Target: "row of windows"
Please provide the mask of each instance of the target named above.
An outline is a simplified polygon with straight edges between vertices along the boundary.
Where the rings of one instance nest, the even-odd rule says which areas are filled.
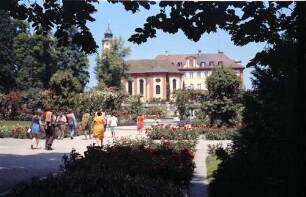
[[[196,89],[194,88],[199,89],[201,89],[201,84],[197,84],[196,88],[194,85],[195,84],[190,84],[188,88],[191,89]]]
[[[139,88],[140,94],[144,94],[144,81],[145,80],[141,79],[139,81]],[[128,92],[131,96],[132,95],[133,89],[133,81],[128,81]],[[172,80],[172,85],[173,91],[176,90],[177,86],[177,80],[175,79]],[[155,88],[155,94],[160,94],[160,85],[156,85]],[[160,78],[158,81],[156,78],[156,82],[160,82]]]
[[[223,63],[223,61],[218,61],[216,65],[214,61],[210,61],[208,62],[200,62],[199,67],[215,67],[217,64],[217,66],[221,66],[225,65]],[[188,64],[187,63],[186,67],[197,67],[197,63],[196,65],[195,62],[193,59],[189,59]],[[183,62],[178,62],[177,65],[177,67],[183,67]],[[174,64],[173,62],[172,64]]]
[[[212,73],[211,71],[207,71],[195,72],[191,71],[189,72],[185,72],[184,75],[185,78],[205,78],[211,75]]]

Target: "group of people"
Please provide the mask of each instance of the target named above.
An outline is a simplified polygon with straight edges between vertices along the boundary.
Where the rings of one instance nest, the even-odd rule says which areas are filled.
[[[31,125],[32,140],[31,149],[38,148],[38,145],[41,131],[45,131],[46,136],[45,145],[45,150],[53,150],[52,146],[55,136],[56,130],[59,141],[65,138],[65,129],[68,124],[70,138],[73,140],[75,131],[77,124],[76,118],[72,110],[68,110],[67,114],[60,112],[58,116],[51,110],[47,109],[45,112],[41,113],[39,110],[33,115]],[[81,128],[87,140],[87,135],[91,140],[91,134],[93,134],[93,137],[96,141],[97,146],[103,146],[104,133],[106,130],[110,130],[113,138],[115,137],[116,129],[118,125],[118,120],[114,113],[111,115],[106,115],[101,111],[96,112],[94,119],[92,117],[88,108],[82,116]]]
[[[42,112],[38,109],[34,115],[33,115],[31,123],[31,132],[33,137],[32,140],[31,149],[39,148],[38,147],[41,132],[44,131],[46,135],[45,145],[45,149],[48,150],[53,150],[52,146],[55,135],[55,128],[57,128],[58,132],[58,139],[63,139],[66,125],[70,126],[69,127],[70,138],[73,139],[74,135],[75,128],[77,124],[76,118],[73,112],[74,111],[70,109],[66,115],[64,115],[61,111],[57,117],[55,113],[55,112],[49,109],[46,109],[45,112],[41,113]]]
[[[89,110],[86,110],[86,113],[83,115],[82,120],[82,129],[85,135],[85,139],[87,139],[87,135],[89,135],[89,139],[91,139],[91,128],[93,128],[93,138],[95,139],[97,147],[98,146],[102,146],[103,144],[104,135],[105,131],[109,130],[111,132],[112,138],[115,138],[116,131],[118,124],[118,119],[115,114],[116,113],[112,113],[112,115],[105,115],[105,113],[101,111],[98,111],[92,121],[91,120],[91,116]]]

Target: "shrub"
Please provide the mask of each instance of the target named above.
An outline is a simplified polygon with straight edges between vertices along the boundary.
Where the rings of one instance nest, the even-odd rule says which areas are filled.
[[[24,183],[17,185],[6,197],[25,196],[37,197],[42,196],[48,197],[61,196],[90,196],[94,197],[105,196],[119,197],[132,196],[136,196],[157,197],[162,196],[177,197],[183,196],[178,186],[177,186],[170,182],[159,179],[153,179],[142,175],[133,177],[119,170],[108,171],[107,169],[99,168],[89,168],[76,172],[72,174],[62,173],[55,176],[49,176],[45,179],[33,179],[30,184]]]
[[[187,129],[183,127],[172,127],[168,125],[164,127],[160,126],[155,127],[152,129],[146,131],[149,138],[155,140],[165,139],[170,140],[197,140],[198,138],[198,131],[197,133],[195,129]]]
[[[235,130],[222,130],[224,131],[220,130],[222,131],[208,131],[205,135],[205,139],[208,140],[233,140],[234,138],[235,137],[239,135],[239,132]]]

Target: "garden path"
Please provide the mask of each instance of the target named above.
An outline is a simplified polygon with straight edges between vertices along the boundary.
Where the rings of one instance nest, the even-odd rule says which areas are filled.
[[[21,181],[29,181],[33,176],[42,177],[58,171],[60,166],[62,163],[62,156],[71,152],[72,148],[76,149],[77,152],[82,153],[86,150],[86,147],[94,142],[93,140],[84,140],[84,136],[78,136],[73,140],[66,138],[63,140],[55,140],[53,146],[54,150],[48,151],[43,149],[45,141],[41,140],[39,144],[40,149],[30,150],[31,139],[23,139],[0,138],[0,196],[4,194],[17,183]],[[195,169],[194,175],[187,193],[188,197],[203,197],[208,196],[208,183],[206,177],[206,166],[205,161],[207,154],[207,145],[213,143],[218,143],[218,141],[210,141],[200,140],[197,149],[195,156],[195,162],[197,167]],[[123,126],[118,128],[117,133],[117,137],[141,138],[141,136],[137,134],[136,126]],[[105,136],[104,143],[112,143],[111,133],[106,132]],[[149,126],[148,122],[145,126]],[[146,137],[144,133],[142,137]]]
[[[208,145],[216,145],[221,143],[224,147],[225,146],[232,141],[227,140],[219,141],[211,141],[200,139],[198,144],[197,144],[195,156],[194,160],[196,164],[196,167],[194,171],[193,177],[188,188],[186,192],[188,197],[208,197],[208,187],[209,181],[208,183],[207,177],[206,158],[208,155]]]

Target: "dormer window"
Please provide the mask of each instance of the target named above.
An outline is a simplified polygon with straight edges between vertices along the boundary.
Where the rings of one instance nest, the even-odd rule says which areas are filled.
[[[223,61],[218,61],[218,66],[223,66]]]
[[[180,67],[182,67],[183,63],[182,65],[182,62],[178,62],[177,66]]]
[[[195,61],[193,59],[189,59],[189,67],[194,67],[193,61]]]
[[[214,62],[212,61],[210,61],[209,64],[209,66],[214,66]]]
[[[200,67],[205,67],[205,65],[206,67],[205,62],[201,62],[200,65]]]

